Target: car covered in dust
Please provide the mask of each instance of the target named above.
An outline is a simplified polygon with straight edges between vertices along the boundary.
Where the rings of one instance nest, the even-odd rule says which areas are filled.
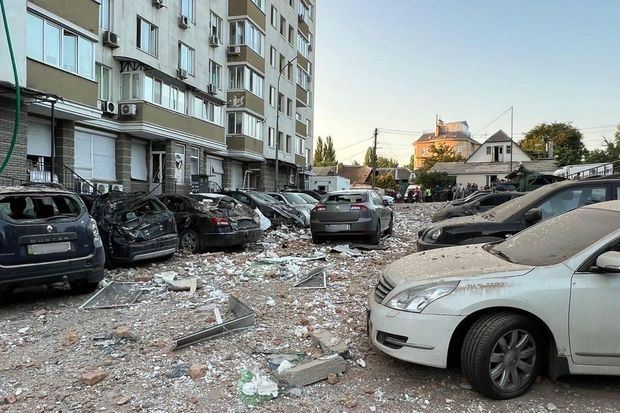
[[[90,210],[92,216],[96,220],[106,253],[106,265],[110,266],[165,257],[171,257],[177,249],[178,241],[174,216],[155,196],[147,193],[128,193],[116,191],[100,195],[83,197]]]
[[[234,190],[236,191],[223,191],[222,194],[228,195],[253,209],[258,208],[264,216],[268,218],[274,225],[290,225],[300,227],[308,227],[309,223],[302,212],[295,209],[281,202],[269,195],[261,192],[248,190],[249,191]]]
[[[179,248],[194,253],[210,248],[228,247],[241,245],[259,240],[263,233],[260,227],[260,220],[258,216],[253,210],[230,197],[219,194],[195,194],[190,196],[180,195],[162,195],[158,197],[168,209],[174,213],[179,237]]]

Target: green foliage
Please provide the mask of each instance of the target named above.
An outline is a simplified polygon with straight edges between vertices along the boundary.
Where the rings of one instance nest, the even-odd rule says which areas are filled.
[[[316,147],[313,160],[314,162],[314,166],[332,166],[337,165],[336,154],[333,146],[333,142],[331,136],[327,136],[325,142],[323,142],[322,138],[319,136],[316,143]]]
[[[454,178],[450,178],[445,172],[439,172],[419,171],[416,175],[415,183],[422,186],[425,188],[430,188],[432,189],[439,185],[442,187],[446,187],[447,185],[454,184]]]
[[[319,135],[317,139],[313,160],[313,164],[316,166],[320,166],[322,162],[324,157],[323,152],[324,154],[324,150],[323,146],[324,146],[322,139]]]
[[[583,137],[581,133],[578,129],[567,123],[553,122],[555,123],[543,123],[536,126],[526,133],[523,138],[519,143],[522,149],[535,158],[544,158],[546,155],[546,142],[553,142],[554,154],[557,158],[557,163],[559,167],[571,164],[577,164],[581,162],[586,152],[583,142]]]
[[[411,170],[415,170],[415,156],[413,153],[410,158],[409,164],[406,166]]]
[[[376,177],[375,186],[385,189],[392,189],[396,190],[398,189],[398,185],[395,180],[394,177],[390,171],[386,174],[381,176]]]
[[[379,156],[377,158],[377,168],[394,168],[398,167],[398,161],[395,159]],[[373,147],[369,147],[366,152],[364,160],[364,165],[372,167],[373,165],[373,153],[374,155]]]
[[[620,123],[616,130],[613,142],[606,139],[606,137],[604,141],[605,145],[605,149],[596,149],[592,151],[586,151],[585,158],[585,163],[593,163],[612,162],[620,160]]]
[[[422,171],[427,171],[431,168],[438,162],[457,162],[466,160],[461,154],[456,153],[454,148],[444,143],[440,143],[436,146],[433,142],[429,148],[430,157],[425,159],[424,163],[419,169]]]

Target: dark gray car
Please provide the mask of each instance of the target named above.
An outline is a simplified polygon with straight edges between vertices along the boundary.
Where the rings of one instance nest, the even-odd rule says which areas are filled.
[[[486,211],[513,199],[524,195],[524,192],[501,192],[495,193],[484,194],[478,198],[474,197],[472,200],[456,206],[445,208],[439,211],[432,216],[432,222],[438,222],[449,218],[473,215]]]
[[[371,244],[378,244],[383,233],[391,234],[393,227],[393,212],[386,204],[378,194],[370,190],[333,191],[324,196],[311,212],[311,227],[312,239],[315,244],[321,242],[324,238],[342,236],[362,237],[367,238]]]

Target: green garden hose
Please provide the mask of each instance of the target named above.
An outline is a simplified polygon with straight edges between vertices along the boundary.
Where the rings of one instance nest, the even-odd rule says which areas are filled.
[[[4,0],[0,0],[0,8],[2,15],[5,32],[13,71],[16,93],[15,122],[13,130],[13,134],[10,146],[4,160],[0,166],[0,175],[1,175],[9,162],[13,152],[17,138],[17,133],[20,120],[21,96],[19,81],[11,39],[4,4]]]

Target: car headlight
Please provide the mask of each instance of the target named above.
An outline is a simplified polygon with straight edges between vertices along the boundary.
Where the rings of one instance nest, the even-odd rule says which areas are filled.
[[[442,231],[440,227],[439,228],[435,228],[427,232],[426,236],[425,234],[425,239],[428,240],[433,241],[433,242],[437,240],[441,234]]]
[[[407,289],[394,296],[386,305],[391,308],[406,311],[418,313],[422,312],[426,307],[434,301],[450,294],[455,290],[459,283],[459,281],[452,282],[447,282],[439,284],[427,284],[420,286]]]

